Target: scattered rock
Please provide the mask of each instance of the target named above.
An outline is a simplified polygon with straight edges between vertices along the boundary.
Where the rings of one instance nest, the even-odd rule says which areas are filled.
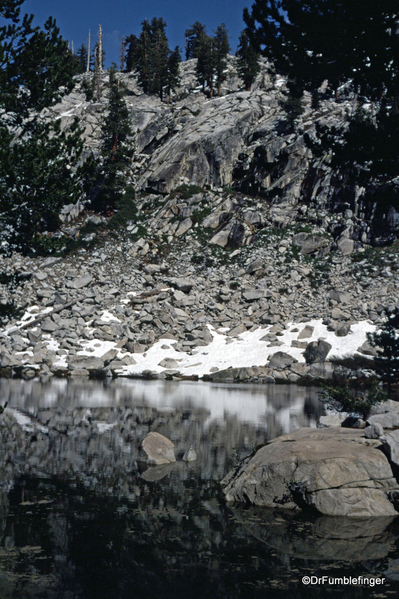
[[[320,363],[324,362],[328,354],[332,347],[332,345],[327,342],[323,340],[319,339],[318,341],[310,342],[307,346],[304,355],[307,364]]]
[[[174,450],[174,444],[167,438],[156,432],[150,432],[143,440],[142,447],[147,456],[149,463],[157,465],[172,463],[176,461]]]

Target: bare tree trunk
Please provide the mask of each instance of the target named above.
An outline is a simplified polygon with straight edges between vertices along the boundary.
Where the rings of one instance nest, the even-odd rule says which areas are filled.
[[[121,61],[120,66],[121,72],[123,72],[125,68],[125,38],[126,37],[122,36],[121,51]]]
[[[91,71],[90,70],[90,63],[91,45],[91,32],[89,29],[88,42],[88,46],[87,63],[87,72]]]
[[[99,46],[98,50],[99,58],[99,70],[101,74],[103,67],[103,41],[102,28],[100,24],[99,27]]]

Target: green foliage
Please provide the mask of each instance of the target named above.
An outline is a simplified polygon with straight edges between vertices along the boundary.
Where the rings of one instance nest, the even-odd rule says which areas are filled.
[[[226,58],[230,50],[230,47],[228,37],[228,32],[224,23],[216,28],[213,49],[213,60],[218,91],[218,95],[220,96],[221,90],[221,85],[226,78],[225,70],[227,65]]]
[[[122,199],[124,189],[126,185],[126,171],[130,166],[134,151],[131,141],[131,129],[128,109],[116,75],[115,69],[111,68],[109,76],[109,91],[106,115],[102,123],[101,138],[101,158],[100,163],[95,171],[92,192],[92,203],[94,208],[103,212],[111,211],[117,208]]]
[[[67,130],[61,131],[60,120],[46,123],[36,118],[24,124],[24,135],[12,135],[5,124],[0,124],[0,218],[1,225],[0,238],[3,252],[17,251],[28,252],[36,235],[45,231],[55,231],[59,225],[59,212],[64,205],[77,202],[81,198],[84,173],[84,168],[73,168],[79,160],[83,146],[80,129],[77,121]]]
[[[197,21],[190,27],[185,31],[186,43],[186,60],[197,58],[198,54],[198,44],[200,39],[203,34],[206,34],[206,26]]]
[[[75,58],[69,50],[67,41],[62,39],[54,18],[50,17],[44,25],[44,30],[36,29],[30,37],[23,36],[23,46],[15,53],[13,62],[8,65],[8,84],[13,87],[12,97],[16,101],[7,107],[13,109],[17,106],[19,113],[24,107],[24,115],[30,109],[40,110],[58,101],[61,96],[61,89],[68,94],[74,87],[73,77],[78,71],[78,65]]]
[[[166,22],[161,18],[154,18],[150,21],[146,20],[142,23],[142,30],[139,37],[132,35],[127,38],[128,45],[127,56],[127,66],[128,70],[137,72],[139,82],[143,89],[144,93],[151,94],[157,94],[162,101],[165,91],[169,100],[171,90],[175,89],[179,83],[179,66],[181,59],[179,48],[177,46],[172,52],[169,48],[168,41],[166,35]]]
[[[378,356],[375,357],[373,365],[377,372],[381,374],[383,380],[387,382],[389,391],[394,383],[399,380],[399,311],[397,308],[382,325],[380,330],[373,333],[368,333],[367,336],[369,342],[372,346],[377,348]]]
[[[179,197],[182,199],[188,199],[194,195],[198,194],[203,192],[203,189],[199,186],[195,185],[183,184],[173,190],[170,194],[171,198]]]
[[[260,68],[259,58],[260,54],[254,47],[249,38],[247,31],[244,30],[239,37],[239,44],[236,55],[237,57],[237,68],[238,74],[243,81],[247,91],[250,91],[251,87],[255,80]]]
[[[0,6],[0,15],[12,21],[0,28],[0,221],[0,251],[8,253],[14,251],[31,252],[34,248],[34,240],[47,231],[55,231],[59,224],[58,215],[63,205],[75,202],[81,198],[83,189],[84,166],[78,167],[83,146],[80,129],[76,120],[69,129],[61,130],[60,120],[45,122],[37,112],[59,100],[62,94],[72,89],[77,63],[61,36],[54,20],[50,17],[46,22],[43,30],[31,27],[32,17],[20,18],[20,6],[22,2],[10,0]]]
[[[380,99],[383,93],[396,87],[399,64],[397,27],[397,3],[392,0],[383,0],[376,2],[369,0],[343,0],[337,3],[330,0],[313,0],[305,3],[300,0],[256,0],[251,9],[244,9],[244,18],[250,38],[275,65],[278,71],[290,79],[296,79],[301,89],[316,90],[327,79],[335,92],[342,82],[352,80],[356,90],[374,100]]]
[[[137,214],[137,207],[134,200],[135,196],[133,187],[129,186],[121,197],[119,201],[114,214],[107,224],[107,228],[111,230],[115,230],[119,228],[124,227],[129,223],[136,220]]]
[[[205,29],[198,32],[195,45],[195,56],[197,59],[196,71],[198,80],[205,90],[206,84],[209,88],[211,97],[213,96],[214,86],[214,78],[216,81],[219,96],[220,95],[221,83],[225,80],[226,58],[230,48],[228,38],[228,31],[223,23],[217,29],[214,37],[208,36],[205,31]]]
[[[348,386],[337,387],[330,385],[326,385],[323,391],[319,393],[319,399],[330,409],[339,412],[345,412],[349,414],[359,416],[365,420],[369,417],[372,407],[382,402],[387,400],[387,394],[379,388],[376,382],[368,392],[362,392],[350,389]]]
[[[78,49],[76,53],[76,57],[78,62],[78,72],[81,73],[85,73],[87,70],[87,66],[88,52],[87,48],[83,43],[82,46]]]

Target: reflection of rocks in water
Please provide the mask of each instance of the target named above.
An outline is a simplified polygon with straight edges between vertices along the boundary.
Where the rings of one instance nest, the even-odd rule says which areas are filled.
[[[61,409],[57,408],[33,409],[24,413],[7,408],[0,418],[0,444],[3,449],[2,464],[3,476],[9,481],[23,474],[31,474],[76,477],[85,481],[91,487],[107,489],[111,486],[121,492],[124,487],[128,494],[129,480],[126,475],[132,476],[138,472],[138,464],[142,458],[139,445],[150,431],[158,432],[173,441],[178,459],[182,458],[191,446],[195,449],[198,459],[196,463],[201,470],[201,476],[205,479],[220,480],[228,469],[233,466],[233,448],[243,455],[249,454],[253,447],[266,442],[266,433],[264,427],[242,422],[235,417],[226,417],[224,422],[214,421],[205,424],[208,414],[200,408],[161,411],[147,406],[125,407],[114,407]],[[186,470],[182,469],[179,473],[184,479]]]
[[[164,478],[172,472],[178,465],[177,461],[176,463],[162,464],[164,465],[150,467],[141,474],[141,478],[146,481],[150,482],[154,482],[160,480]]]
[[[388,528],[395,518],[389,517],[359,519],[340,517],[319,516],[313,521],[307,520],[297,513],[281,512],[274,510],[252,507],[248,509],[238,508],[231,508],[236,521],[244,526],[254,537],[290,557],[315,560],[338,560],[356,562],[363,560],[374,560],[381,559],[387,556],[396,540],[396,536]]]
[[[234,511],[234,519],[222,499],[218,497],[219,485],[213,481],[201,481],[199,469],[183,463],[177,463],[163,468],[172,468],[164,478],[150,482],[138,477],[130,497],[102,496],[87,490],[84,485],[67,485],[55,480],[24,479],[16,484],[10,496],[10,511],[7,518],[8,545],[41,548],[42,563],[20,562],[16,553],[9,569],[36,567],[38,577],[51,572],[53,579],[66,585],[56,599],[132,599],[142,599],[153,596],[177,599],[196,597],[216,597],[220,599],[244,599],[248,597],[282,599],[298,587],[299,576],[315,573],[314,555],[320,558],[317,562],[317,575],[331,574],[331,559],[345,560],[350,551],[354,552],[345,574],[354,575],[354,561],[359,551],[371,560],[383,557],[386,547],[394,545],[395,535],[389,532],[388,518],[382,526],[372,522],[374,538],[368,531],[371,522],[361,522],[367,531],[347,529],[344,519],[321,518],[313,523],[287,512],[282,520],[281,513],[261,510]],[[19,592],[22,587],[13,587],[13,594],[5,595],[0,576],[0,597],[24,599],[55,599],[52,593]],[[356,590],[341,595],[346,598],[366,599],[370,589]],[[335,542],[339,544],[339,550],[327,548]],[[367,538],[361,551],[362,533]],[[384,549],[370,551],[374,544]],[[332,530],[328,521],[336,522]],[[40,502],[44,499],[51,502],[45,505]],[[299,599],[303,594],[290,594]],[[340,537],[337,525],[343,530]]]

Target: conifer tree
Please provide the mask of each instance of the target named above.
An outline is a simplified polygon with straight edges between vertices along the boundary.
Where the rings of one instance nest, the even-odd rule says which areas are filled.
[[[237,67],[238,73],[244,83],[246,90],[250,92],[252,84],[253,84],[260,69],[259,54],[254,47],[251,42],[246,31],[244,29],[239,38],[239,44],[236,55],[237,55]]]
[[[338,0],[256,0],[250,12],[244,8],[244,19],[251,42],[272,62],[280,73],[296,80],[298,85],[310,91],[318,88],[327,79],[335,92],[342,81],[352,80],[356,91],[367,96],[372,100],[378,100],[384,92],[397,85],[399,70],[398,9],[396,0]]]
[[[86,46],[83,43],[78,49],[76,53],[77,60],[79,65],[78,70],[79,68],[79,73],[84,73],[87,71],[88,53]]]
[[[11,21],[0,28],[0,75],[2,84],[0,100],[0,251],[27,251],[33,247],[35,237],[43,231],[54,231],[58,225],[58,214],[63,204],[75,202],[82,197],[83,168],[78,168],[82,147],[81,132],[77,123],[62,131],[60,121],[45,122],[37,112],[59,100],[62,92],[73,88],[73,76],[76,71],[76,61],[61,36],[54,20],[49,18],[42,30],[31,27],[32,18],[25,16],[21,21],[20,12],[21,1],[9,0],[0,5],[0,13],[2,17]]]
[[[213,96],[214,61],[214,55],[213,51],[214,39],[205,33],[200,34],[196,47],[196,56],[197,60],[196,71],[198,81],[202,87],[204,92],[207,84],[210,89],[210,95]]]
[[[168,72],[168,63],[170,51],[169,48],[165,30],[166,28],[166,22],[161,18],[153,18],[151,22],[151,39],[150,54],[151,72],[150,93],[159,94],[161,101],[163,97],[163,90],[166,80]]]
[[[366,334],[371,345],[377,348],[378,355],[374,359],[374,365],[377,371],[381,374],[383,379],[388,384],[388,391],[391,391],[393,383],[399,380],[399,311],[397,308],[394,313],[384,322],[379,331]]]
[[[102,212],[112,211],[120,203],[125,182],[125,172],[130,165],[134,153],[134,149],[131,142],[131,129],[128,109],[121,90],[120,83],[116,76],[116,69],[114,64],[109,73],[109,88],[106,112],[101,131],[101,163],[98,169],[96,178],[95,191],[96,196],[93,200],[94,207]]]
[[[226,58],[230,49],[228,38],[228,33],[225,24],[221,24],[216,31],[213,46],[214,59],[213,60],[215,72],[218,91],[218,97],[221,93],[221,85],[226,78],[225,71],[227,65]]]
[[[206,34],[206,26],[197,21],[190,27],[185,31],[186,43],[186,60],[197,58],[197,47],[200,39],[203,34]]]
[[[152,36],[151,27],[149,21],[146,19],[142,24],[142,30],[139,37],[137,51],[137,57],[135,69],[137,71],[139,84],[143,87],[144,93],[151,93],[151,80],[152,76],[151,53],[152,47],[151,40]]]
[[[22,26],[22,32],[10,52],[6,62],[7,82],[4,86],[8,88],[10,101],[18,101],[18,111],[24,106],[26,111],[30,109],[40,110],[44,107],[57,102],[60,98],[60,88],[67,92],[71,91],[73,87],[73,77],[78,71],[77,62],[68,47],[68,43],[60,37],[60,32],[54,19],[50,17],[46,22],[43,30],[37,29],[31,30],[25,17]]]
[[[167,100],[166,100],[169,104],[171,91],[175,89],[179,84],[180,80],[179,71],[179,66],[181,62],[181,57],[180,50],[177,45],[174,50],[170,54],[168,60],[166,77],[164,83],[166,94]]]
[[[126,70],[129,72],[133,72],[136,68],[138,64],[139,56],[139,40],[136,35],[132,34],[126,38],[127,51],[126,52]]]
[[[181,59],[178,47],[171,53],[166,35],[166,22],[161,18],[153,18],[151,23],[146,19],[142,24],[142,30],[138,39],[135,35],[129,36],[129,45],[127,63],[128,69],[133,70],[137,73],[139,82],[143,89],[144,93],[160,95],[159,96],[162,101],[165,91],[168,99],[170,95],[170,91],[176,87],[179,80],[178,73],[179,63]]]

